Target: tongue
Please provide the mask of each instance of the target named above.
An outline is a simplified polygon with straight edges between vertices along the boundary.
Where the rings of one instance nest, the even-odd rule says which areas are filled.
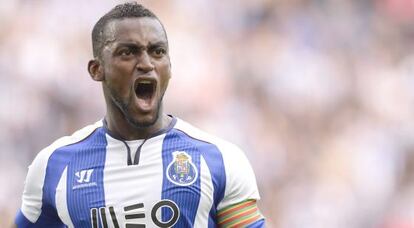
[[[146,84],[140,83],[136,89],[137,104],[140,109],[145,111],[149,111],[151,109],[153,101],[154,93],[155,92],[152,84]]]
[[[152,106],[152,98],[153,96],[152,91],[144,89],[139,91],[136,94],[138,107],[143,110],[150,110]]]
[[[140,109],[145,110],[150,110],[152,106],[152,100],[151,98],[137,97],[137,104]]]

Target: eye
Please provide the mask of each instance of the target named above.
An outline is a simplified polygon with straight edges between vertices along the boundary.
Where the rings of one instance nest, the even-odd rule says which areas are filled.
[[[165,48],[159,47],[157,49],[156,47],[153,51],[154,55],[157,57],[161,57],[165,55],[167,53]]]
[[[128,56],[134,53],[132,51],[131,49],[123,49],[121,50],[120,50],[118,54],[122,56]]]

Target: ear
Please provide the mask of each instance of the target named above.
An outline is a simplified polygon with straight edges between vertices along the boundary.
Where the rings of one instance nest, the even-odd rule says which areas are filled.
[[[90,60],[88,63],[88,71],[92,79],[96,81],[103,81],[104,79],[104,75],[103,68],[99,60],[95,59],[94,60]]]

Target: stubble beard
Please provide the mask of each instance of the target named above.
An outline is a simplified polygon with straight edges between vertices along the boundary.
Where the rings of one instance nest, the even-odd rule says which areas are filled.
[[[129,101],[124,101],[118,97],[117,97],[113,91],[111,91],[111,95],[112,99],[125,118],[129,124],[138,129],[142,129],[147,128],[154,125],[160,117],[160,112],[162,105],[163,99],[165,92],[164,92],[159,100],[158,100],[156,108],[156,114],[154,118],[150,121],[149,122],[139,121],[133,118],[133,117],[130,113],[131,102],[132,103],[133,103],[134,95],[134,93],[130,93],[132,94],[128,100]]]

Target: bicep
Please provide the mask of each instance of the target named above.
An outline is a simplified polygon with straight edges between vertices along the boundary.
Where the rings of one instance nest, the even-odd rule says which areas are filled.
[[[250,199],[229,206],[218,211],[217,216],[217,223],[219,227],[264,227],[264,218],[260,212],[257,204],[256,200],[250,200]]]
[[[55,208],[50,205],[44,198],[44,187],[46,168],[48,157],[43,156],[40,153],[34,160],[29,167],[27,175],[25,181],[21,207],[17,214],[15,218],[15,224],[19,227],[61,227],[62,224],[56,213]]]
[[[249,199],[255,200],[259,200],[260,198],[259,192],[257,186],[255,175],[250,163],[245,155],[241,150],[235,147],[227,153],[223,153],[223,159],[225,166],[226,180],[224,197],[218,205],[217,210],[220,210],[231,205],[233,205]]]
[[[223,160],[225,164],[226,178],[226,187],[224,196],[217,208],[217,224],[221,227],[264,227],[264,219],[257,205],[257,201],[260,197],[254,172],[245,154],[239,149],[239,148],[235,147],[228,153],[223,153]]]
[[[34,223],[37,221],[41,213],[43,193],[43,187],[45,175],[45,166],[42,157],[38,155],[29,167],[28,170],[24,185],[24,190],[22,196],[22,201],[20,210],[16,218],[16,223],[19,222],[23,225],[27,222]],[[18,227],[21,226],[17,223]],[[26,227],[25,225],[21,227]]]

